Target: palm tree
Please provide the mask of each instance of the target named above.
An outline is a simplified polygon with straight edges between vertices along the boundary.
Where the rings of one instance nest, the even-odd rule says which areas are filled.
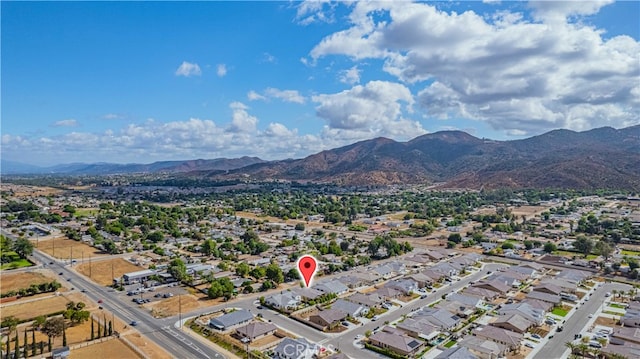
[[[572,342],[567,342],[566,341],[565,346],[571,350],[571,354],[573,354],[575,351],[578,345]]]
[[[576,349],[578,350],[583,358],[585,358],[587,353],[589,352],[589,346],[585,343],[582,343],[578,344]]]

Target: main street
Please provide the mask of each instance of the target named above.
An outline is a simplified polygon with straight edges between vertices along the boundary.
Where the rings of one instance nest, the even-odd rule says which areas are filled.
[[[135,328],[159,346],[163,348],[175,358],[198,358],[221,359],[225,358],[222,354],[207,346],[199,345],[191,340],[188,336],[183,334],[173,326],[174,320],[171,325],[153,318],[144,310],[137,306],[133,306],[121,299],[114,290],[99,286],[66,266],[34,249],[33,257],[41,263],[51,263],[46,266],[56,273],[62,273],[61,282],[70,282],[76,289],[83,290],[85,295],[94,301],[103,300],[102,307],[126,323],[136,321],[137,325]]]

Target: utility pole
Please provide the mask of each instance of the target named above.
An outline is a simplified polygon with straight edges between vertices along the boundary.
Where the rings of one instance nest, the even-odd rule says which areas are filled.
[[[92,266],[91,255],[89,255],[89,265],[90,263],[89,270],[89,275],[91,279],[92,276]]]
[[[178,295],[179,301],[179,320],[180,330],[182,330],[182,324],[181,307],[181,295]]]

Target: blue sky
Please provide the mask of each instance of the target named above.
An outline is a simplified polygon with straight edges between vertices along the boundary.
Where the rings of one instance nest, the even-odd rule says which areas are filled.
[[[601,126],[624,127],[640,123],[640,2],[589,2],[361,2],[357,3],[307,2],[2,2],[2,123],[2,159],[41,165],[74,162],[149,162],[160,160],[253,156],[269,159],[295,158],[380,135],[404,141],[425,133],[458,128],[479,137],[507,140],[536,135],[559,127],[582,131]]]

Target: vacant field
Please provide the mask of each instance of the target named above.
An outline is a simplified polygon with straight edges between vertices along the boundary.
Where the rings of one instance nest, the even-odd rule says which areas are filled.
[[[143,270],[145,268],[137,266],[121,258],[114,258],[116,259],[96,261],[89,263],[80,264],[76,268],[78,272],[90,278],[95,282],[101,285],[107,286],[113,284],[113,278],[121,277],[125,273]]]
[[[158,359],[172,359],[172,357],[163,349],[145,337],[138,333],[134,333],[125,336],[134,346],[146,354],[149,358]],[[119,356],[102,356],[108,358],[122,358]]]
[[[109,254],[104,253],[99,250],[84,243],[75,241],[64,237],[58,237],[54,239],[33,241],[34,246],[52,256],[61,259],[75,259],[79,261],[82,259],[87,260],[91,257],[105,256]]]
[[[66,309],[66,304],[70,301],[82,301],[89,304],[87,298],[78,293],[68,295],[63,295],[35,300],[29,300],[29,298],[25,298],[24,301],[18,301],[7,303],[1,306],[1,317],[13,316],[19,319],[27,319],[34,318],[41,315],[45,315],[56,312],[61,311]]]
[[[0,282],[0,293],[4,293],[8,291],[21,289],[22,288],[27,288],[33,284],[40,284],[53,281],[56,277],[49,271],[37,270],[32,272],[19,272],[13,273],[7,272],[3,272]]]
[[[77,208],[75,214],[75,216],[80,217],[92,216],[96,216],[98,214],[99,210],[98,208]]]
[[[208,300],[200,299],[193,295],[181,295],[158,301],[148,303],[144,305],[146,308],[151,310],[153,316],[157,318],[172,316],[179,314],[180,310],[184,313],[197,309],[221,303],[221,300]]]
[[[114,339],[108,341],[73,350],[71,352],[69,358],[72,359],[97,358],[108,358],[131,359],[136,359],[140,358],[136,352],[131,349],[119,339]]]

